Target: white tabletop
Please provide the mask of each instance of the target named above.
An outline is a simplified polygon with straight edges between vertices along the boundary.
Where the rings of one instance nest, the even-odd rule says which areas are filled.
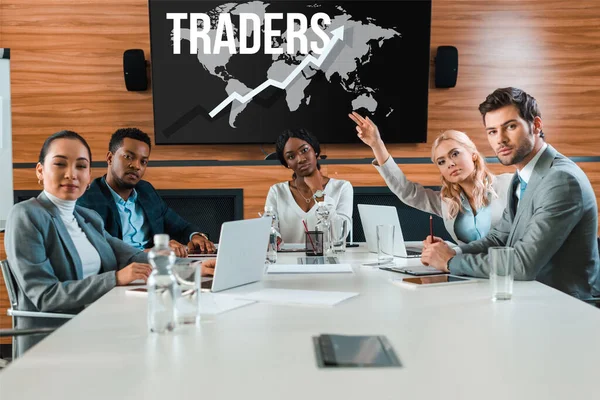
[[[360,249],[350,249],[341,260],[353,260],[354,274],[283,276],[267,275],[262,282],[234,289],[239,292],[250,292],[262,287],[323,290],[353,291],[361,294],[332,307],[313,307],[255,304],[204,319],[199,328],[187,326],[169,335],[149,334],[146,325],[146,298],[125,295],[125,288],[116,288],[0,373],[0,399],[178,399],[191,398],[214,399],[497,399],[592,399],[598,396],[598,366],[600,362],[600,310],[536,282],[515,282],[513,301],[492,303],[487,280],[472,284],[410,290],[391,284],[389,278],[403,275],[360,266],[359,260],[375,260],[375,256]],[[398,368],[324,370],[317,368],[311,337],[322,333],[386,335],[404,367]],[[279,253],[279,262],[289,262],[299,255]]]

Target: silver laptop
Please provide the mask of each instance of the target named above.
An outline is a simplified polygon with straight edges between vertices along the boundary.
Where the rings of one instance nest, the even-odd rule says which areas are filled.
[[[421,256],[420,250],[416,249],[407,250],[404,240],[396,208],[392,206],[371,205],[363,204],[357,204],[367,246],[369,252],[377,253],[377,247],[376,226],[384,224],[395,225],[395,232],[394,255],[399,257],[408,258],[417,258]]]
[[[226,222],[222,224],[215,270],[213,278],[202,278],[202,289],[208,289],[213,292],[217,292],[262,280],[265,268],[266,253],[269,239],[271,224],[271,218],[257,218],[251,219]]]

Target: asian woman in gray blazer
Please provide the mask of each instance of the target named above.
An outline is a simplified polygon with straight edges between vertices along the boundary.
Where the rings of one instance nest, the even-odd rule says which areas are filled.
[[[6,223],[5,246],[10,268],[18,285],[18,310],[68,313],[75,314],[98,299],[116,286],[128,284],[135,280],[146,280],[151,271],[146,254],[109,235],[104,229],[102,220],[96,212],[76,205],[76,201],[85,191],[91,179],[91,151],[85,140],[75,132],[62,131],[49,136],[42,147],[36,169],[39,184],[43,186],[43,191],[39,196],[17,204],[11,210]],[[65,319],[17,317],[15,325],[19,328],[53,327],[64,323]],[[43,338],[39,336],[23,336],[16,341],[18,356]]]
[[[484,157],[479,153],[475,145],[465,133],[453,130],[444,131],[432,144],[432,160],[440,170],[442,185],[441,192],[428,189],[417,183],[409,181],[390,155],[381,139],[377,126],[368,117],[364,118],[359,114],[354,112],[348,116],[357,124],[356,128],[360,139],[372,148],[376,158],[373,164],[383,177],[391,191],[404,203],[420,210],[442,217],[447,231],[458,245],[468,243],[486,236],[490,229],[500,222],[507,203],[508,188],[512,179],[512,174],[508,173],[495,176],[486,166]]]

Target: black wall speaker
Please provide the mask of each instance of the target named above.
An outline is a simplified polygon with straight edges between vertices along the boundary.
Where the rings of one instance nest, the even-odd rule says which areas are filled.
[[[448,88],[455,87],[457,79],[458,69],[458,51],[456,47],[452,46],[438,46],[435,61],[435,87],[440,88]]]
[[[144,52],[142,49],[127,49],[123,55],[123,65],[125,85],[128,91],[144,91],[147,89],[148,83],[146,68],[146,62]]]

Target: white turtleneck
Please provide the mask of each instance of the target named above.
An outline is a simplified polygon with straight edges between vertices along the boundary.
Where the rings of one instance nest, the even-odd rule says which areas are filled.
[[[74,244],[82,263],[83,274],[83,278],[98,274],[101,264],[99,253],[91,243],[78,223],[74,216],[74,209],[77,201],[63,200],[45,191],[43,192],[48,198],[58,209],[62,220]]]

